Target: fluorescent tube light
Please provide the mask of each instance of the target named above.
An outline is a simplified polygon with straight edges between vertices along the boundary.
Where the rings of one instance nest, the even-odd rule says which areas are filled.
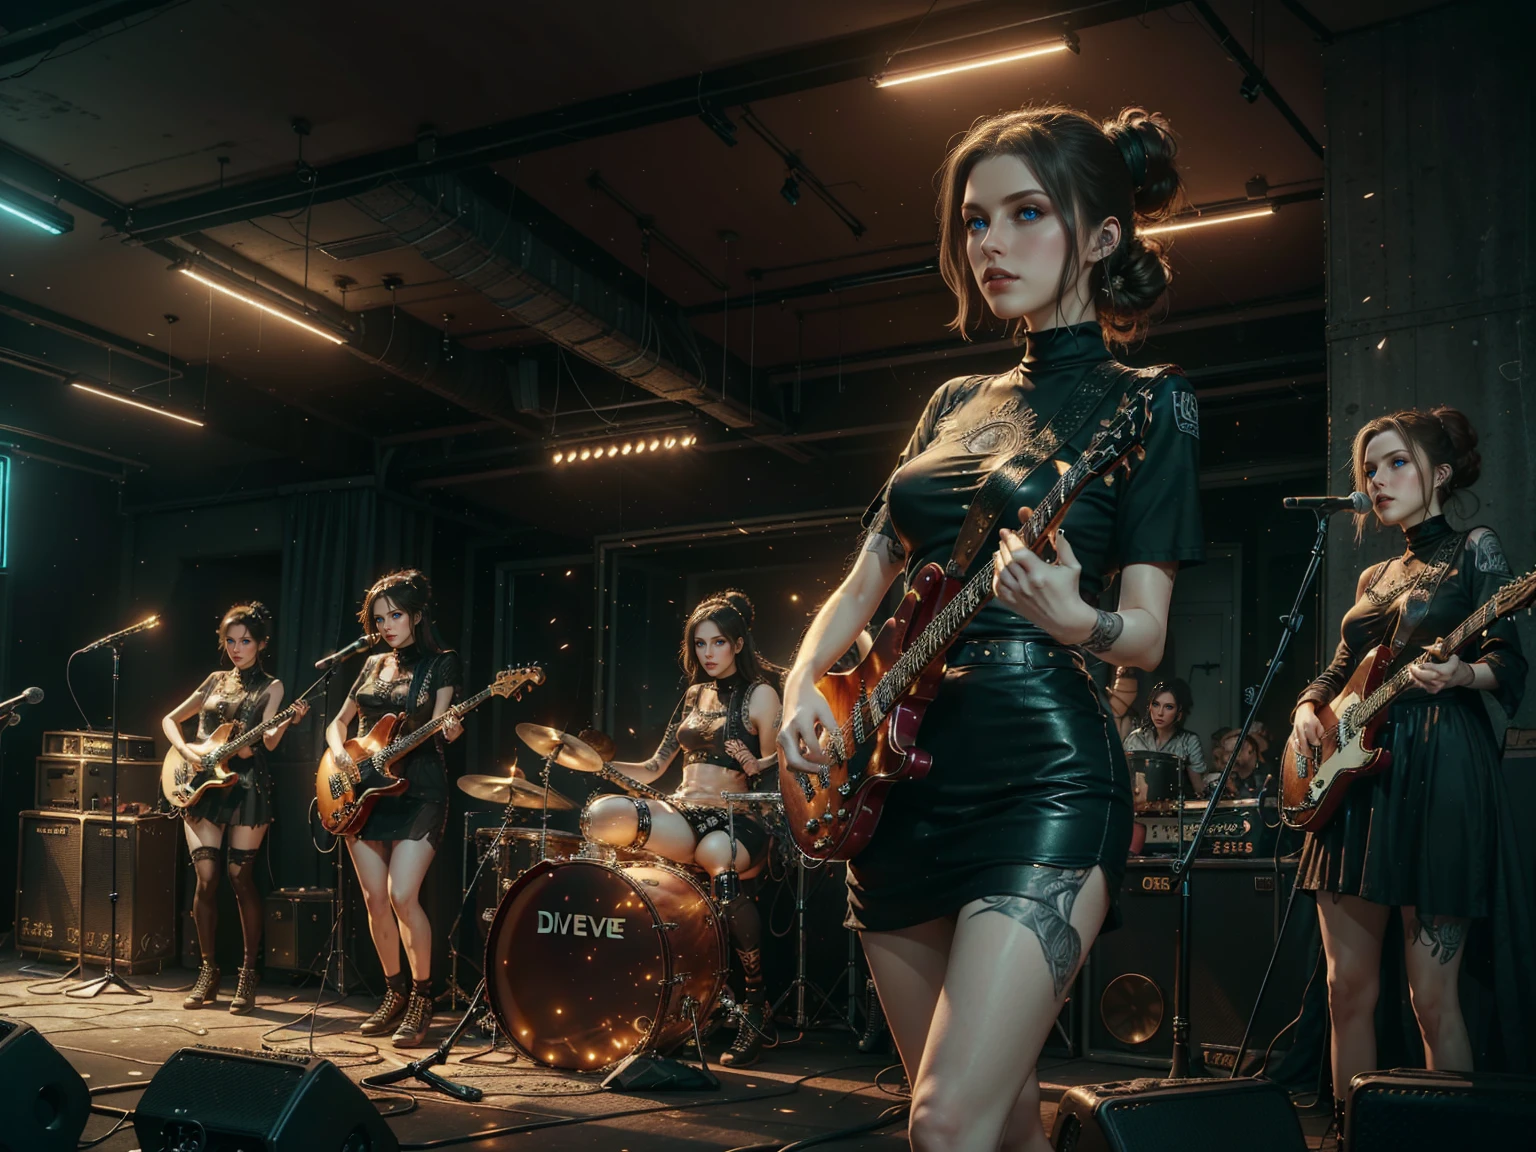
[[[337,345],[345,343],[343,338],[309,323],[290,311],[271,305],[216,279],[212,273],[186,263],[179,263],[171,267],[179,272],[215,291],[240,301],[265,313]]]
[[[1249,208],[1226,212],[1215,212],[1200,216],[1173,219],[1163,223],[1138,228],[1137,233],[1143,236],[1175,232],[1271,216],[1275,210],[1275,206],[1271,204],[1258,208]]]
[[[48,201],[32,195],[5,183],[0,183],[0,212],[29,224],[52,235],[59,235],[74,230],[74,217]]]
[[[926,69],[886,74],[874,78],[875,87],[885,88],[1034,58],[1071,49],[1067,42],[1057,42],[1001,54],[967,60]]]
[[[71,386],[89,394],[114,401],[118,403],[137,408],[163,417],[198,427],[205,427],[203,422],[167,409],[153,405],[115,391],[100,388],[77,381],[71,381]]]

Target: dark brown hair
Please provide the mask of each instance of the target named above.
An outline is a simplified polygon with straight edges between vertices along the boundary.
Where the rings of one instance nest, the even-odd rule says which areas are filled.
[[[784,670],[759,654],[751,630],[754,612],[752,603],[745,593],[734,588],[707,597],[691,612],[685,624],[679,658],[690,683],[704,683],[711,679],[698,660],[693,645],[695,629],[706,621],[714,623],[731,642],[742,641],[742,647],[735,657],[736,670],[747,682],[762,681],[781,692]]]
[[[1151,709],[1158,696],[1166,693],[1174,697],[1177,715],[1174,725],[1174,733],[1185,732],[1185,723],[1194,706],[1193,696],[1188,684],[1182,679],[1176,678],[1154,684],[1146,699],[1146,703],[1141,722],[1137,726],[1138,730],[1150,730],[1154,727],[1151,717]]]
[[[1356,491],[1368,492],[1369,479],[1366,475],[1365,456],[1370,440],[1387,431],[1396,432],[1409,449],[1421,471],[1426,512],[1435,491],[1434,472],[1443,465],[1451,466],[1450,477],[1438,488],[1442,503],[1475,484],[1480,475],[1481,457],[1477,450],[1478,434],[1462,411],[1446,406],[1440,406],[1429,410],[1413,409],[1402,410],[1375,418],[1361,427],[1354,439],[1352,449],[1353,481]],[[1361,536],[1369,512],[1355,515],[1357,540]]]
[[[413,625],[413,641],[422,651],[432,653],[443,651],[435,636],[431,613],[432,596],[430,582],[426,575],[416,569],[405,569],[392,572],[380,578],[365,592],[358,618],[365,632],[371,632],[373,603],[381,597],[386,597],[402,610],[413,616],[419,613],[421,618]]]
[[[1088,286],[1107,340],[1124,345],[1145,332],[1148,314],[1165,292],[1172,276],[1160,244],[1136,235],[1136,222],[1165,217],[1183,187],[1174,162],[1178,147],[1164,118],[1130,107],[1102,125],[1081,111],[1059,106],[1027,108],[978,120],[949,153],[939,175],[939,260],[941,275],[958,300],[957,314],[949,326],[967,339],[987,309],[966,257],[967,236],[960,211],[969,174],[978,162],[989,157],[1011,155],[1027,163],[1060,214],[1069,242],[1057,293],[1058,303],[1073,286],[1079,259],[1080,230],[1112,216],[1120,223],[1121,239],[1110,255],[1091,266]]]
[[[270,638],[274,615],[262,602],[253,600],[247,603],[231,606],[222,617],[217,630],[217,644],[222,655],[228,628],[237,625],[243,625],[258,646],[256,666],[262,667],[262,652],[259,645]]]

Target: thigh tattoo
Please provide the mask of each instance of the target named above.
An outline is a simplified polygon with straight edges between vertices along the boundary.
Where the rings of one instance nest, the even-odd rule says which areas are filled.
[[[1464,920],[1445,918],[1438,920],[1415,917],[1410,926],[1410,937],[1414,942],[1428,947],[1432,957],[1437,958],[1443,966],[1451,962],[1465,940],[1469,924]]]
[[[1055,995],[1060,998],[1077,967],[1081,956],[1081,936],[1071,923],[1072,907],[1091,870],[1037,866],[1030,869],[1026,893],[994,895],[982,898],[982,907],[971,913],[971,917],[987,912],[999,912],[1025,926],[1037,937],[1052,975]]]

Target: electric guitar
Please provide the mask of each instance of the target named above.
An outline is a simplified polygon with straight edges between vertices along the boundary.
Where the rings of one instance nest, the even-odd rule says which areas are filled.
[[[1506,585],[1446,636],[1388,678],[1384,675],[1392,659],[1389,645],[1378,645],[1367,654],[1338,695],[1315,713],[1325,732],[1317,756],[1305,755],[1288,739],[1283,758],[1280,813],[1287,826],[1302,831],[1318,831],[1332,818],[1353,781],[1385,771],[1391,764],[1391,753],[1374,745],[1392,703],[1414,684],[1409,669],[1425,662],[1446,660],[1480,635],[1493,621],[1528,607],[1536,598],[1536,571]]]
[[[932,759],[914,743],[926,710],[939,690],[945,666],[945,654],[972,619],[993,598],[994,555],[965,583],[946,576],[942,565],[933,562],[918,570],[894,616],[883,625],[869,653],[851,671],[827,673],[817,684],[839,725],[817,735],[829,763],[811,774],[780,767],[780,790],[790,831],[801,853],[818,859],[852,859],[867,845],[875,830],[886,795],[894,782],[925,777]],[[1143,387],[1128,395],[1117,412],[1074,463],[1064,471],[1018,533],[1032,552],[1042,552],[1076,496],[1097,477],[1111,484],[1117,472],[1128,471],[1131,458],[1140,454],[1150,417],[1151,394]]]
[[[169,750],[163,762],[161,776],[162,794],[173,807],[184,809],[198,802],[208,790],[231,787],[238,779],[238,774],[225,768],[227,761],[297,714],[298,699],[277,713],[271,719],[231,739],[237,727],[237,721],[225,721],[204,741],[186,745],[199,756],[195,763],[188,763],[175,747]]]
[[[409,781],[393,774],[392,765],[439,731],[451,718],[461,717],[494,696],[519,698],[524,689],[544,683],[545,671],[537,664],[503,670],[486,689],[451,706],[442,715],[412,731],[392,739],[402,715],[384,714],[367,734],[345,741],[344,748],[353,763],[345,768],[336,762],[328,749],[323,756],[316,774],[316,793],[319,817],[324,827],[334,835],[353,836],[362,828],[379,797],[398,794],[407,789]]]

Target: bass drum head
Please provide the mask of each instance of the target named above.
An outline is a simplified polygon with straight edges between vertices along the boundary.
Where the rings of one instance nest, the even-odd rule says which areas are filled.
[[[690,1028],[681,1004],[685,995],[698,1002],[700,1016],[709,1011],[720,986],[725,959],[723,930],[703,890],[692,879],[675,870],[639,864],[618,865],[579,859],[538,863],[514,883],[503,898],[490,928],[486,957],[489,1002],[502,1029],[520,1052],[539,1063],[566,1069],[592,1071],[611,1065],[636,1050],[658,1048],[686,1036]]]

